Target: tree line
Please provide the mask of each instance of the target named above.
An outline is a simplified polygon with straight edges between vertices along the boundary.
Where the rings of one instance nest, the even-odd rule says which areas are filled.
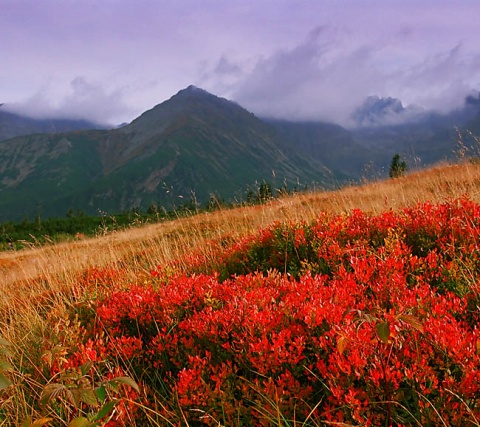
[[[33,246],[79,239],[101,235],[135,226],[169,220],[200,213],[237,207],[243,205],[251,205],[264,203],[277,197],[299,191],[297,187],[290,191],[285,183],[282,188],[273,188],[271,184],[265,181],[247,189],[244,200],[228,202],[224,199],[212,194],[206,202],[200,204],[193,193],[180,204],[172,209],[167,209],[162,205],[152,202],[145,210],[138,207],[119,213],[111,214],[99,211],[99,215],[90,215],[80,210],[71,209],[62,217],[56,217],[42,218],[39,214],[32,219],[25,217],[21,222],[5,221],[0,222],[0,250],[15,250]]]
[[[20,222],[6,221],[0,222],[0,250],[14,250],[26,247],[71,240],[101,235],[139,225],[163,221],[210,211],[265,203],[275,198],[290,194],[307,191],[309,187],[298,184],[290,188],[285,180],[281,188],[273,187],[271,183],[264,181],[248,187],[241,200],[228,201],[212,193],[205,203],[198,203],[194,193],[173,209],[167,209],[162,205],[152,202],[145,210],[137,207],[120,213],[112,214],[101,212],[97,215],[89,215],[80,210],[71,209],[62,217],[41,218],[38,214],[32,221],[27,217]],[[407,166],[399,154],[395,154],[391,162],[389,174],[390,178],[396,178],[405,174]]]

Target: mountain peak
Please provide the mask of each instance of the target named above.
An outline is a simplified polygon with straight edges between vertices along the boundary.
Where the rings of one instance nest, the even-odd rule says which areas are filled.
[[[190,85],[185,89],[184,89],[185,91],[194,92],[199,92],[208,93],[207,91],[194,85]]]
[[[205,90],[193,85],[191,85],[179,91],[169,99],[147,111],[137,118],[129,125],[122,128],[118,131],[129,133],[130,132],[140,133],[149,138],[153,135],[175,126],[185,126],[186,121],[194,121],[203,123],[202,126],[208,123],[212,128],[218,125],[219,122],[231,122],[232,126],[237,123],[254,115],[232,101],[217,96]]]
[[[216,96],[212,94],[205,90],[194,85],[189,85],[188,87],[179,91],[174,97],[185,95],[192,96],[192,95],[201,96],[210,96],[212,97]]]
[[[411,105],[405,107],[399,99],[390,97],[369,96],[360,107],[357,108],[352,115],[355,125],[361,127],[375,127],[382,126],[397,125],[415,121],[422,117],[423,111],[418,107]]]
[[[200,112],[199,107],[204,108],[216,109],[218,113],[224,113],[227,111],[231,112],[241,110],[245,112],[246,110],[235,102],[225,98],[220,97],[194,85],[189,85],[187,88],[183,89],[178,92],[168,100],[161,104],[162,107],[167,106],[170,108],[179,108],[184,112],[188,110],[190,111]]]

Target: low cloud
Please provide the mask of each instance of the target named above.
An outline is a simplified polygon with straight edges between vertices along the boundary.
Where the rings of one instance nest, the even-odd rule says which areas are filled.
[[[325,25],[314,29],[305,38],[282,49],[277,47],[286,44],[285,40],[278,44],[272,54],[268,50],[251,52],[240,41],[235,49],[227,50],[222,46],[221,51],[207,51],[194,60],[189,55],[188,67],[161,66],[161,61],[153,67],[150,59],[146,68],[138,65],[133,76],[122,68],[111,73],[117,75],[115,88],[113,81],[103,81],[93,73],[89,79],[79,75],[65,85],[52,80],[34,95],[20,102],[7,104],[2,108],[35,117],[80,118],[113,125],[132,120],[143,111],[168,98],[177,91],[192,83],[213,93],[233,100],[259,116],[272,117],[294,120],[318,120],[335,122],[345,126],[353,126],[352,114],[371,96],[399,99],[409,114],[402,113],[402,120],[411,118],[411,111],[432,110],[444,113],[463,106],[467,95],[480,88],[480,55],[476,49],[451,37],[440,47],[433,47],[414,26],[404,26],[392,32],[389,27],[370,33],[363,31]],[[143,57],[149,57],[150,53],[143,52]],[[400,116],[388,117],[396,121]]]
[[[396,40],[355,40],[355,35],[340,32],[330,26],[314,30],[304,42],[289,50],[278,51],[270,56],[260,59],[252,70],[245,72],[230,87],[229,96],[258,115],[295,120],[320,120],[336,122],[346,126],[352,125],[351,115],[369,96],[392,97],[400,99],[405,106],[420,110],[425,109],[444,113],[464,105],[466,95],[480,86],[480,55],[468,54],[460,43],[440,53],[433,53],[416,60],[400,61],[394,52],[403,50],[405,32],[399,33]]]
[[[401,69],[388,78],[388,89],[397,93],[399,97],[421,106],[426,109],[433,110],[444,113],[464,105],[466,96],[480,87],[480,54],[466,54],[461,42],[448,50],[429,56],[422,61],[406,69]]]
[[[93,83],[88,81],[82,77],[77,77],[70,83],[68,93],[56,103],[50,98],[50,91],[46,88],[41,89],[31,97],[21,102],[6,104],[5,108],[13,112],[35,118],[51,118],[84,119],[103,124],[117,125],[122,118],[131,115],[131,109],[124,104],[123,99],[123,90],[119,89],[110,90],[98,83]]]

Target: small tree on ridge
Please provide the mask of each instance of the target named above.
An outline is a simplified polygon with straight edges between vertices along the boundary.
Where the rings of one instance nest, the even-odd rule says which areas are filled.
[[[405,161],[401,159],[399,154],[398,153],[393,156],[390,167],[389,173],[389,177],[392,178],[396,178],[400,177],[404,175],[407,169],[407,166]]]

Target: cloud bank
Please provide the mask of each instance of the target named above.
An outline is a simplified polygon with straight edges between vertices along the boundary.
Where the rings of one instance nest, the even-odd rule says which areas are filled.
[[[480,54],[469,54],[460,43],[439,52],[434,52],[415,62],[395,63],[394,59],[388,59],[389,51],[395,47],[394,43],[352,43],[352,40],[331,28],[318,28],[309,35],[305,41],[288,50],[282,50],[260,60],[251,71],[239,72],[240,67],[230,63],[231,74],[214,70],[208,81],[222,80],[224,90],[240,104],[260,115],[295,120],[320,120],[336,122],[347,126],[352,125],[351,115],[370,96],[399,98],[405,105],[416,110],[424,109],[444,113],[463,106],[467,95],[480,87]],[[222,57],[223,64],[229,60]],[[234,83],[228,83],[228,78],[232,79]]]
[[[131,109],[124,103],[122,89],[117,89],[109,90],[102,84],[89,82],[83,77],[77,77],[70,82],[70,89],[63,98],[56,100],[52,99],[51,94],[46,87],[26,99],[15,103],[10,103],[5,106],[7,110],[34,118],[56,118],[87,119],[100,124],[106,124],[110,123],[117,117],[131,113]]]

